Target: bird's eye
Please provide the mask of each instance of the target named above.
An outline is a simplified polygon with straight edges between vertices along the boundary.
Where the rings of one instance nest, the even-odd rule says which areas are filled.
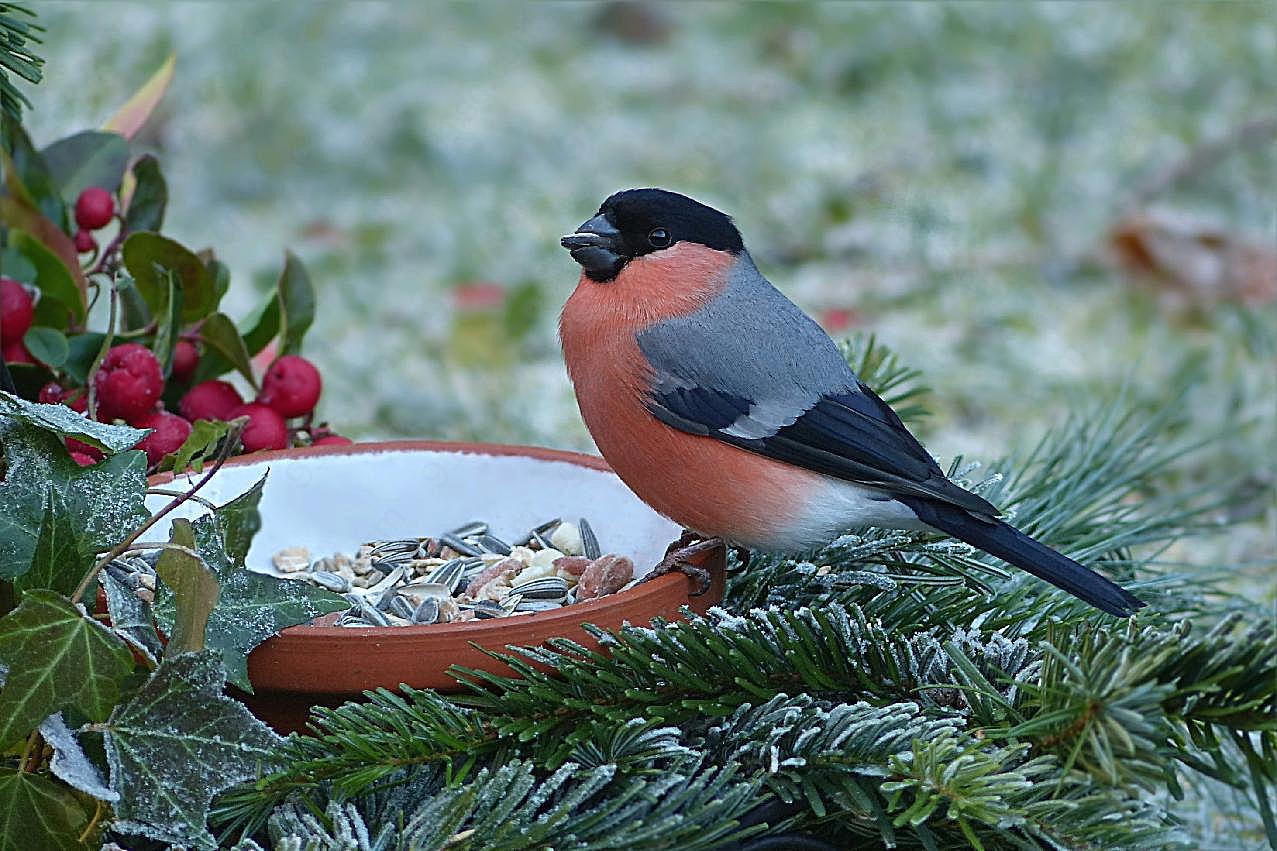
[[[650,245],[655,248],[659,249],[667,247],[671,244],[671,238],[669,233],[664,227],[657,227],[650,231],[647,238]]]

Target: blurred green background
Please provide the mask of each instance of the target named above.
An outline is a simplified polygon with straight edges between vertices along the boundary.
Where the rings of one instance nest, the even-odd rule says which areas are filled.
[[[213,246],[236,276],[224,307],[238,319],[258,303],[289,245],[310,264],[321,304],[306,350],[326,376],[320,415],[353,437],[475,438],[589,448],[556,347],[555,317],[578,272],[557,242],[615,189],[650,184],[686,192],[734,215],[763,272],[838,335],[871,331],[925,375],[934,392],[921,434],[936,455],[988,457],[1027,445],[1093,396],[1128,395],[1189,410],[1193,429],[1232,435],[1199,464],[1236,470],[1256,522],[1227,542],[1229,559],[1271,565],[1275,316],[1271,296],[1242,303],[1227,290],[1175,296],[1177,274],[1209,281],[1237,245],[1259,254],[1250,283],[1264,291],[1276,227],[1277,153],[1264,124],[1275,112],[1277,28],[1270,3],[681,5],[606,4],[156,3],[94,1],[40,4],[48,63],[28,123],[38,144],[101,122],[174,50],[177,79],[142,141],[160,154],[172,193],[167,230],[188,246]],[[1119,221],[1136,221],[1129,239],[1150,275],[1115,264],[1110,235]],[[1186,374],[1193,388],[1183,399],[1168,392]]]

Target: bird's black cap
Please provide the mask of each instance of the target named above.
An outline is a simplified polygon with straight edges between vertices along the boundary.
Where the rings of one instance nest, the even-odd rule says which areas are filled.
[[[684,195],[656,188],[643,188],[619,191],[604,201],[595,217],[582,224],[576,233],[563,237],[561,243],[583,267],[590,278],[599,282],[612,281],[629,260],[669,247],[679,242],[692,242],[717,250],[738,254],[744,251],[743,239],[729,217],[721,212]]]

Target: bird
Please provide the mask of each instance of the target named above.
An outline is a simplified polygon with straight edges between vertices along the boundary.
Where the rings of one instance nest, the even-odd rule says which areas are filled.
[[[1008,562],[1114,616],[1127,617],[1146,604],[1127,590],[1008,524],[994,505],[950,480],[892,409],[859,378],[823,329],[761,274],[730,216],[682,194],[654,187],[612,193],[589,220],[559,241],[581,268],[577,284],[561,311],[558,335],[583,421],[602,456],[619,478],[650,507],[707,540],[772,552],[797,552],[823,545],[850,530],[869,527],[938,530]]]

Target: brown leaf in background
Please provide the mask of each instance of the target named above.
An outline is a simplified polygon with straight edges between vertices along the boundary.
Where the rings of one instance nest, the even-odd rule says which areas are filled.
[[[1117,262],[1136,282],[1153,288],[1165,306],[1172,308],[1207,307],[1226,302],[1235,302],[1254,307],[1270,303],[1277,297],[1277,252],[1255,239],[1230,232],[1217,223],[1179,211],[1163,209],[1151,209],[1132,214],[1117,223],[1110,233],[1109,244]]]

